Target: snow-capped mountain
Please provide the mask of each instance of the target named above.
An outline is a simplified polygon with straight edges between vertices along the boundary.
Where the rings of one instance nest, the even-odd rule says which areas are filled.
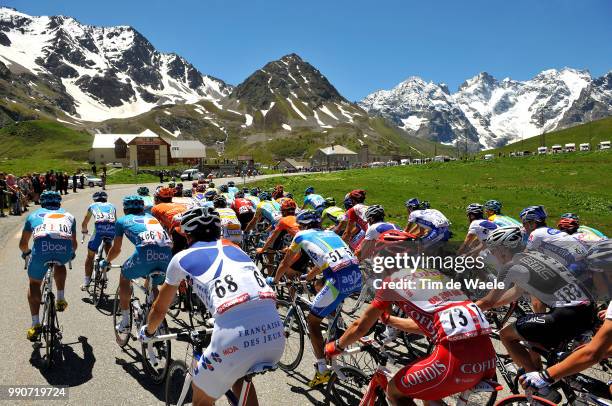
[[[517,81],[507,78],[500,81],[484,72],[464,82],[455,94],[450,94],[444,84],[428,83],[419,78],[412,77],[390,90],[379,91],[366,97],[360,104],[367,112],[381,115],[393,121],[409,133],[445,142],[458,142],[462,145],[465,140],[478,141],[480,148],[490,148],[547,131],[563,128],[579,123],[612,115],[612,72],[593,80],[587,71],[565,68],[560,70],[551,69],[542,72],[529,81]]]
[[[229,94],[232,89],[221,80],[202,74],[181,56],[158,52],[149,41],[130,26],[98,27],[81,24],[73,18],[62,16],[30,16],[10,8],[0,7],[0,59],[11,71],[18,72],[28,71],[39,77],[46,76],[58,82],[60,91],[64,92],[69,102],[62,109],[82,120],[101,121],[110,118],[125,118],[146,112],[158,105],[192,103],[202,99],[217,100]]]

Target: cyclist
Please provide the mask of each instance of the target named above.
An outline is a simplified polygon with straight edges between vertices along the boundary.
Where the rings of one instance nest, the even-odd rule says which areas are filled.
[[[349,200],[352,205],[346,212],[346,225],[343,233],[342,238],[353,250],[357,249],[361,243],[365,235],[368,225],[367,219],[365,217],[365,213],[368,207],[364,203],[366,196],[365,190],[352,190],[348,195]]]
[[[181,221],[181,226],[188,239],[189,247],[174,257],[168,267],[165,284],[160,288],[158,297],[149,313],[148,324],[142,327],[139,336],[144,343],[151,338],[163,319],[177,292],[180,283],[186,279],[193,281],[195,291],[215,319],[214,328],[210,343],[198,361],[193,378],[193,405],[211,405],[231,388],[239,398],[243,378],[254,366],[262,364],[276,364],[282,356],[285,342],[283,326],[275,306],[275,294],[266,284],[255,264],[243,251],[230,242],[221,239],[221,220],[219,214],[211,208],[198,208],[186,212]],[[258,404],[254,386],[249,393],[248,405]]]
[[[53,261],[59,263],[54,266],[54,277],[57,288],[57,297],[55,305],[58,312],[63,312],[68,304],[65,299],[65,291],[66,269],[65,264],[73,258],[77,248],[76,229],[75,217],[61,208],[61,195],[54,191],[44,191],[39,198],[41,208],[31,213],[26,219],[19,244],[19,248],[24,259],[30,256],[28,267],[29,287],[27,295],[32,319],[32,323],[27,332],[27,339],[31,341],[37,341],[42,330],[39,318],[39,310],[42,300],[41,285],[47,270],[46,263]],[[30,237],[34,239],[32,249],[29,248]]]
[[[221,219],[221,223],[223,234],[223,238],[228,240],[238,245],[242,245],[243,235],[240,222],[233,209],[227,207],[227,202],[224,196],[220,195],[215,197],[213,202],[215,210],[219,213]]]
[[[307,187],[304,193],[304,200],[303,204],[301,208],[303,210],[310,206],[320,215],[324,208],[325,199],[320,195],[314,193],[314,188],[311,186]]]
[[[258,206],[260,202],[259,193],[260,193],[259,188],[252,188],[248,194],[245,194],[245,198],[251,201],[252,202],[254,207]]]
[[[148,187],[142,186],[137,189],[137,194],[142,197],[145,204],[145,212],[150,214],[151,210],[154,205],[154,201],[152,197],[150,196],[150,192]]]
[[[227,185],[228,187],[228,192],[233,195],[235,195],[238,191],[239,193],[239,188],[236,187],[234,181],[228,181]]]
[[[450,222],[439,210],[428,208],[422,208],[421,204],[417,198],[411,198],[404,203],[408,213],[408,222],[405,231],[418,237],[428,246],[441,242],[448,241],[450,237],[450,232],[449,230]]]
[[[318,274],[323,273],[323,286],[316,283],[315,287],[320,289],[313,301],[308,318],[308,323],[313,350],[317,360],[316,372],[314,378],[307,384],[312,388],[328,381],[332,371],[327,369],[324,353],[324,345],[321,330],[321,323],[324,318],[334,312],[347,296],[361,290],[361,272],[357,260],[348,246],[338,235],[331,231],[321,229],[321,219],[316,212],[309,210],[298,213],[297,220],[300,230],[295,236],[274,277],[267,280],[276,284],[287,271],[294,275],[299,272],[298,267],[306,261],[311,260],[315,266],[305,275],[306,280],[311,280]]]
[[[521,224],[519,221],[511,217],[501,214],[502,203],[496,200],[488,200],[484,205],[484,210],[485,218],[495,223],[500,227],[511,226],[520,226]]]
[[[281,249],[286,235],[288,235],[292,238],[296,235],[299,230],[299,225],[297,224],[295,215],[297,207],[296,202],[290,199],[284,201],[281,206],[281,217],[270,235],[267,239],[262,247],[255,250],[260,254],[266,251],[270,248],[275,251]]]
[[[251,221],[255,213],[255,208],[252,202],[244,197],[244,191],[239,191],[235,196],[235,198],[231,205],[239,220],[241,225],[241,229],[244,231],[249,222]]]
[[[207,191],[214,191],[215,193],[219,193],[219,190],[218,190],[213,182],[209,182],[207,186],[206,192]]]
[[[321,215],[324,224],[324,226],[326,222],[331,222],[333,225],[330,227],[336,232],[341,231],[338,227],[341,222],[345,219],[345,210],[337,206],[334,197],[329,197],[325,199],[325,207]],[[344,230],[345,226],[341,229]]]
[[[180,231],[180,216],[188,209],[185,204],[172,202],[174,194],[174,190],[169,188],[160,188],[155,195],[155,205],[152,210],[152,214],[164,228],[171,237],[173,243],[172,246],[172,253],[173,255],[186,247],[186,240]]]
[[[85,265],[85,272],[84,281],[80,289],[84,291],[90,286],[94,258],[100,246],[105,240],[109,242],[105,244],[104,248],[107,253],[110,248],[110,242],[115,236],[115,232],[116,210],[115,206],[107,202],[108,198],[107,192],[100,191],[93,194],[93,203],[88,207],[87,212],[81,225],[83,234],[88,234],[88,224],[91,218],[94,217],[94,233],[87,246],[88,250]]]
[[[360,318],[353,322],[339,339],[328,343],[325,349],[326,356],[331,358],[341,354],[343,350],[366,335],[378,320],[390,327],[410,333],[426,335],[435,345],[430,355],[410,362],[396,373],[388,383],[386,395],[392,404],[415,404],[411,399],[415,398],[427,401],[436,401],[471,388],[478,384],[481,380],[494,378],[496,373],[496,355],[489,335],[491,328],[481,310],[458,289],[447,289],[447,280],[440,271],[433,269],[404,269],[398,270],[388,269],[376,291],[375,299],[368,306]],[[435,280],[440,282],[440,288],[412,289],[408,286],[422,286],[422,282]],[[412,318],[402,318],[390,316],[393,304]],[[390,281],[396,282],[395,287],[383,284]]]
[[[364,239],[359,249],[356,253],[358,259],[369,258],[377,241],[381,234],[390,230],[401,230],[401,228],[394,224],[389,222],[384,222],[385,214],[383,206],[379,205],[372,205],[366,210],[365,215],[369,225],[364,237]]]
[[[561,215],[561,217],[557,224],[557,228],[573,236],[583,242],[588,243],[599,241],[608,238],[601,232],[588,226],[580,225],[580,220],[578,215],[571,213],[566,213]]]
[[[271,199],[271,194],[265,191],[260,193],[259,197],[261,202],[257,205],[255,214],[253,218],[247,226],[246,231],[253,230],[258,223],[263,219],[269,223],[271,227],[274,227],[281,218],[280,205],[276,202]]]
[[[283,202],[278,200],[282,198],[286,195],[284,193],[284,189],[283,185],[279,185],[276,185],[272,192],[272,198],[278,202],[280,205]]]
[[[115,224],[115,238],[106,260],[102,260],[100,264],[102,268],[108,268],[113,260],[117,258],[121,251],[124,235],[135,246],[135,252],[124,262],[121,272],[119,286],[120,305],[122,318],[115,328],[119,333],[125,333],[129,327],[130,317],[129,305],[131,293],[131,280],[138,278],[145,278],[150,273],[156,270],[165,270],[171,258],[172,252],[172,241],[169,235],[156,218],[144,212],[144,202],[139,195],[130,195],[123,199],[124,216],[120,217]],[[163,281],[156,277],[153,284],[158,285]]]
[[[484,219],[484,214],[483,205],[476,203],[472,203],[466,207],[466,213],[469,223],[469,228],[464,241],[457,251],[457,255],[461,255],[474,256],[481,252],[484,248],[484,241],[490,232],[498,227],[496,223],[492,221]]]
[[[227,203],[228,201],[231,205],[232,200],[233,202],[234,196],[233,194],[229,192],[229,189],[227,185],[220,185],[219,190],[219,195],[224,197]]]
[[[516,225],[493,230],[484,242],[502,265],[502,269],[498,272],[498,279],[505,288],[493,290],[477,303],[482,310],[502,306],[516,300],[526,292],[549,308],[549,311],[541,311],[534,306],[535,313],[520,317],[512,324],[506,325],[500,332],[501,340],[514,362],[529,372],[540,370],[539,357],[533,356],[520,341],[525,341],[548,350],[556,348],[561,342],[575,337],[591,327],[594,313],[594,308],[589,294],[572,273],[560,262],[553,257],[537,251],[523,251],[522,229]]]
[[[193,196],[193,199],[197,202],[204,201],[206,200],[205,195],[206,189],[206,185],[202,184],[198,184],[195,189]]]

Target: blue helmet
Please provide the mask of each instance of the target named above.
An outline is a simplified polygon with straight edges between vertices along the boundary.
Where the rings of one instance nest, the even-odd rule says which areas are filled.
[[[486,209],[495,212],[493,213],[499,214],[501,211],[502,206],[501,202],[500,202],[496,200],[490,200],[486,202],[485,201],[484,208]]]
[[[560,218],[566,218],[575,219],[573,220],[579,221],[579,216],[573,213],[565,213],[561,215]]]
[[[97,191],[99,192],[95,192],[92,197],[94,202],[98,202],[100,201],[105,202],[108,200],[108,196],[106,192],[102,191]]]
[[[260,193],[259,197],[261,201],[271,200],[271,198],[272,198],[270,193],[266,191],[264,191]]]
[[[235,182],[233,181],[229,181],[227,184],[228,187],[235,187]]]
[[[310,186],[306,188],[304,192],[304,195],[306,195],[314,193],[314,187]]]
[[[140,187],[137,190],[138,195],[144,196],[148,196],[150,192],[148,187],[144,186]]]
[[[228,191],[228,185],[223,184],[225,185],[220,185],[219,187],[219,191],[222,193],[227,193]]]
[[[40,200],[41,207],[46,208],[56,209],[60,207],[62,198],[58,192],[54,191],[44,191],[40,196],[39,200]]]
[[[344,199],[343,204],[346,210],[347,210],[354,206],[354,202],[353,201],[350,197],[349,194],[347,194]]]
[[[530,206],[524,209],[520,213],[520,217],[523,222],[528,221],[536,221],[540,222],[545,220],[547,218],[547,214],[543,206]]]
[[[315,211],[311,210],[302,210],[296,217],[296,222],[300,225],[310,225],[319,224],[321,223],[321,219],[317,213]]]
[[[258,196],[259,192],[259,188],[254,188],[250,190],[250,194],[253,196]]]
[[[212,200],[217,194],[218,193],[214,190],[208,190],[204,193],[204,197],[208,200]]]
[[[405,207],[413,209],[417,209],[420,207],[420,203],[418,199],[419,198],[411,198],[405,202]]]
[[[430,201],[422,201],[419,206],[420,209],[422,210],[429,209],[431,206],[429,202]]]
[[[138,195],[129,195],[123,198],[123,206],[124,210],[136,209],[136,210],[140,209],[144,210],[144,201],[142,197]]]

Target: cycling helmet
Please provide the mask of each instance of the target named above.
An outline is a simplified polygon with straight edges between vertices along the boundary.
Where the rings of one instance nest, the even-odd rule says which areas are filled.
[[[311,210],[302,210],[296,217],[296,222],[300,225],[312,225],[319,224],[321,223],[321,219],[317,213],[315,211]]]
[[[343,204],[346,210],[347,210],[354,206],[354,202],[353,201],[349,196],[348,194],[347,194],[344,199]]]
[[[217,194],[218,193],[214,190],[208,190],[204,193],[204,197],[208,200],[213,200],[213,199]]]
[[[408,208],[415,210],[419,208],[420,207],[420,203],[418,199],[419,198],[411,198],[405,202],[405,207]]]
[[[290,199],[294,199],[292,198],[294,197],[292,193],[286,193],[285,196],[286,197]]]
[[[253,188],[250,190],[250,194],[253,196],[257,196],[259,193],[259,188]]]
[[[62,196],[58,192],[54,191],[44,191],[39,198],[41,207],[46,208],[59,208],[61,205]]]
[[[243,191],[239,191],[235,193],[234,197],[237,198],[244,198],[245,194]]]
[[[609,239],[598,242],[589,249],[586,258],[589,270],[602,271],[609,272],[612,268],[612,240]]]
[[[94,193],[92,197],[94,202],[105,202],[108,200],[108,196],[106,192],[104,191],[98,191]]]
[[[209,182],[208,185],[209,188],[215,188],[215,186],[214,182]]]
[[[202,184],[198,184],[196,188],[196,192],[203,193],[206,191],[206,185]]]
[[[230,187],[235,187],[235,182],[233,181],[228,181],[227,186]]]
[[[297,208],[296,202],[290,199],[285,199],[281,205],[281,211],[284,212],[291,211],[295,212],[295,211]]]
[[[419,209],[423,210],[428,209],[431,207],[429,201],[422,201],[419,206]]]
[[[577,231],[579,227],[579,223],[576,219],[572,218],[561,218],[558,223],[557,227],[559,230],[568,232],[568,233],[572,234]]]
[[[495,200],[490,200],[486,202],[485,201],[484,208],[486,209],[494,212],[495,214],[499,214],[501,211],[502,205],[499,201]]]
[[[547,214],[543,206],[530,206],[524,209],[520,213],[520,217],[523,222],[528,221],[536,221],[540,222],[545,220],[547,218]]]
[[[192,197],[192,194],[193,196],[192,190],[188,189],[183,191],[183,197]]]
[[[225,208],[227,205],[227,201],[225,197],[221,195],[216,195],[213,200],[213,204],[215,208]]]
[[[144,209],[144,201],[141,196],[137,195],[129,195],[123,198],[123,206],[124,210],[129,210],[134,209],[136,210],[140,209]]]
[[[304,195],[306,195],[314,193],[314,187],[310,186],[306,188],[304,192]]]
[[[192,182],[192,188],[198,188],[196,187],[200,184],[197,182]]]
[[[259,196],[261,201],[264,201],[271,200],[271,194],[268,192],[266,191],[262,191]]]
[[[329,197],[325,199],[325,206],[327,207],[331,207],[336,205],[336,203],[335,198],[331,197]]]
[[[228,186],[226,185],[220,185],[219,190],[222,193],[227,193],[228,191]]]
[[[573,219],[579,222],[579,216],[573,213],[565,213],[561,215],[560,218],[568,218]]]
[[[202,232],[217,229],[220,233],[221,225],[221,221],[219,213],[212,207],[195,207],[183,213],[181,219],[181,228],[184,233],[189,234],[195,233],[198,231]]]
[[[173,189],[173,188],[177,187],[176,186],[175,182],[170,182],[168,185],[168,187]]]
[[[143,196],[148,196],[150,192],[148,188],[149,187],[142,186],[137,189],[137,194]]]
[[[174,190],[170,188],[166,187],[162,187],[156,191],[156,196],[162,198],[172,198],[174,195]]]
[[[242,190],[243,193],[245,194],[249,193],[249,188],[247,187],[243,187]]]
[[[349,197],[352,199],[355,204],[359,203],[363,203],[364,200],[365,202],[366,194],[365,190],[358,189],[360,190],[354,190],[349,193]]]
[[[523,244],[523,239],[521,227],[517,226],[507,226],[505,227],[500,227],[495,229],[490,232],[485,241],[486,245],[490,247],[496,247],[501,246],[513,249],[518,247]]]
[[[383,206],[379,205],[373,205],[369,206],[365,213],[365,217],[368,221],[369,222],[372,220],[384,219],[385,215],[384,209]]]
[[[482,205],[478,203],[473,203],[469,205],[468,205],[466,209],[466,213],[467,215],[471,214],[479,216],[483,216],[483,205]]]

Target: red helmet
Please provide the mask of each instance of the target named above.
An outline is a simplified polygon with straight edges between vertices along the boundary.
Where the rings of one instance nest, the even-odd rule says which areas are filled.
[[[174,190],[173,188],[163,187],[158,190],[156,195],[161,198],[170,198],[174,197]]]
[[[566,231],[570,231],[574,232],[578,229],[579,225],[578,221],[576,219],[570,218],[561,218],[558,223],[557,226],[559,230]]]
[[[294,212],[297,208],[296,202],[291,199],[287,199],[283,201],[281,205],[281,211],[284,211],[282,212],[293,210]]]
[[[356,203],[361,203],[366,200],[365,199],[366,195],[366,191],[365,190],[357,189],[359,190],[354,190],[349,193],[349,197]]]

